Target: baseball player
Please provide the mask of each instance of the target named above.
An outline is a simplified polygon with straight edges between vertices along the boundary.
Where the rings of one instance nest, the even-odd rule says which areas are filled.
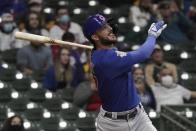
[[[163,21],[156,22],[158,23],[153,23],[148,31],[148,36],[146,40],[143,44],[139,49],[135,51],[125,52],[121,52],[114,48],[114,44],[117,42],[117,38],[113,31],[113,29],[107,21],[105,17],[99,14],[97,14],[92,16],[88,17],[84,24],[83,29],[84,34],[94,46],[91,56],[93,74],[97,84],[100,97],[102,101],[102,105],[100,109],[100,112],[96,120],[97,122],[97,131],[156,131],[150,120],[144,110],[141,104],[135,88],[131,71],[134,64],[141,62],[150,57],[156,43],[156,39],[167,26]]]

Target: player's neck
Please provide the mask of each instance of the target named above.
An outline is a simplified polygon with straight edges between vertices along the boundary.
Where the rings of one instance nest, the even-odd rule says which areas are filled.
[[[115,45],[111,44],[113,45],[109,45],[97,44],[96,49],[109,49],[113,47]]]

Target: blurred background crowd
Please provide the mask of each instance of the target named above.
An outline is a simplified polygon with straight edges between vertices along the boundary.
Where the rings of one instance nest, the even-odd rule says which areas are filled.
[[[0,5],[0,61],[1,65],[0,70],[0,124],[3,131],[22,131],[27,128],[40,126],[26,123],[35,120],[30,118],[37,115],[30,114],[34,111],[28,111],[34,109],[35,113],[41,112],[45,118],[57,117],[60,122],[60,127],[65,127],[69,124],[69,120],[66,124],[63,120],[67,120],[67,115],[74,111],[79,113],[80,118],[84,118],[84,116],[90,116],[99,109],[101,102],[97,91],[96,84],[91,76],[90,63],[90,51],[74,47],[69,47],[57,45],[51,45],[25,41],[15,39],[14,35],[16,31],[26,32],[34,34],[48,36],[52,38],[89,45],[91,45],[84,36],[82,30],[82,25],[84,21],[88,16],[99,12],[109,18],[113,18],[113,21],[118,24],[118,43],[115,45],[122,51],[129,51],[138,49],[147,36],[147,31],[151,23],[160,20],[164,20],[168,25],[159,38],[150,59],[140,64],[136,64],[132,70],[135,84],[142,103],[148,112],[155,111],[159,113],[162,105],[181,105],[185,103],[194,103],[196,96],[196,34],[196,0],[106,0],[23,0],[1,0]],[[48,126],[42,127],[46,130],[49,130],[48,123],[42,121],[42,115],[36,120]],[[71,120],[71,126],[73,121],[82,122],[75,116]],[[21,116],[26,120],[25,128],[23,126],[23,120]],[[11,117],[3,123],[3,121],[8,117]]]

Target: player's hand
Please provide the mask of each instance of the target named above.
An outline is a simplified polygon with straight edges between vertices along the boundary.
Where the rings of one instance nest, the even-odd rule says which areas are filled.
[[[161,32],[167,27],[167,24],[163,24],[165,23],[163,21],[159,21],[157,22],[152,24],[149,29],[148,31],[148,35],[150,35],[156,37],[156,38],[160,36]]]

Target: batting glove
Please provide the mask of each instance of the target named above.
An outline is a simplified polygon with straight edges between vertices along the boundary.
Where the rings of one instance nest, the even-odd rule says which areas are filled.
[[[148,31],[148,35],[150,35],[156,37],[156,38],[160,36],[161,33],[167,26],[168,25],[163,23],[165,22],[161,21],[156,22],[158,23],[153,23],[150,27]]]

